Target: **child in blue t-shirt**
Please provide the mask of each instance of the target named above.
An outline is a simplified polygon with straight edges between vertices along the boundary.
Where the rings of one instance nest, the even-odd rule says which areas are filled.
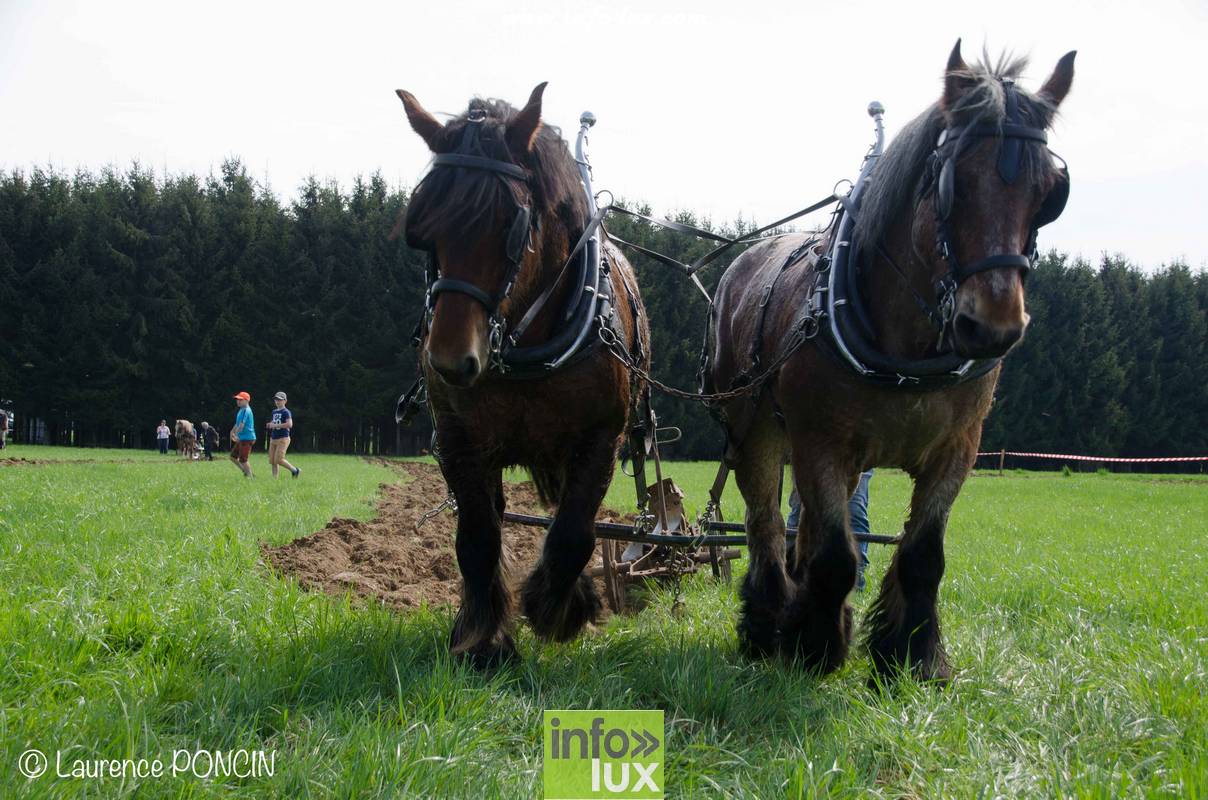
[[[279,467],[284,467],[289,470],[294,478],[299,477],[300,469],[295,467],[285,459],[285,454],[289,447],[291,440],[291,432],[293,425],[292,413],[286,408],[287,396],[284,392],[279,391],[274,396],[275,409],[271,413],[271,417],[267,425],[269,432],[269,458],[273,476],[277,478]]]

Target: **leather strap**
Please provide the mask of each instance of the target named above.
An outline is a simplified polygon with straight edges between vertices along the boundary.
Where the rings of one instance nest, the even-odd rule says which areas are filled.
[[[961,283],[973,275],[985,271],[1001,268],[1017,268],[1026,274],[1030,270],[1031,262],[1029,257],[1019,254],[1000,254],[990,256],[968,265],[960,264],[954,271],[957,282]]]
[[[459,153],[438,154],[432,161],[433,167],[449,167],[466,168],[491,171],[521,180],[528,180],[528,172],[521,166],[511,163],[489,158]]]
[[[513,329],[510,338],[513,344],[517,343],[551,297],[561,282],[568,269],[575,261],[595,231],[600,225],[607,211],[607,207],[599,210],[593,216],[576,242],[555,279],[536,299]]]
[[[468,295],[478,301],[487,309],[488,313],[494,313],[496,306],[496,299],[478,287],[465,281],[454,279],[443,278],[436,281],[431,285],[430,292],[433,304],[437,295],[443,292],[450,292]]]

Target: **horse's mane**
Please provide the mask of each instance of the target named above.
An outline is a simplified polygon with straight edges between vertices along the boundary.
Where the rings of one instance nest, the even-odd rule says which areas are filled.
[[[863,256],[885,237],[891,224],[901,216],[915,199],[924,168],[940,133],[949,123],[938,101],[902,128],[876,164],[862,199],[860,215],[854,231],[858,263],[865,263]],[[995,61],[985,52],[981,60],[955,77],[970,84],[959,100],[948,112],[954,125],[982,123],[1001,124],[1005,116],[1005,104],[1001,78],[1017,79],[1027,66],[1027,59],[1001,54]],[[1029,125],[1047,129],[1057,110],[1047,99],[1024,90],[1016,85],[1020,112]],[[1029,141],[1024,144],[1021,160],[1021,175],[1028,181],[1042,180],[1055,168],[1043,143]]]
[[[408,205],[406,223],[409,234],[427,242],[459,240],[488,222],[502,210],[506,213],[512,206],[506,194],[509,190],[495,173],[479,170],[443,168],[431,171],[415,190]],[[582,200],[580,180],[573,160],[559,128],[541,123],[530,153],[519,162],[530,171],[529,185],[533,194],[533,212],[548,221],[551,216],[561,220],[570,235],[578,234],[587,224],[587,206]],[[480,124],[480,156],[509,162],[516,160],[506,144],[506,126],[519,112],[504,100],[474,98],[465,113],[446,124],[434,149],[438,154],[457,151],[468,124]],[[480,123],[469,123],[467,118],[471,111],[485,111],[486,119]]]

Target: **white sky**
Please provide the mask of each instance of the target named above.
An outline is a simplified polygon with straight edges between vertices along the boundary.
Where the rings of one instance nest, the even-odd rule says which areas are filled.
[[[128,166],[134,159],[159,171],[210,173],[226,156],[239,156],[254,175],[287,199],[308,173],[342,182],[379,169],[390,182],[411,185],[421,175],[429,154],[409,128],[393,89],[408,88],[430,111],[457,113],[475,93],[522,104],[535,83],[548,79],[544,117],[573,140],[580,111],[590,108],[600,120],[590,141],[597,188],[649,202],[660,212],[690,208],[723,223],[740,215],[765,223],[825,195],[839,177],[853,177],[873,131],[864,109],[871,98],[886,104],[889,135],[938,97],[946,56],[958,35],[969,58],[985,44],[1033,56],[1025,85],[1036,89],[1066,50],[1078,49],[1075,84],[1049,142],[1070,164],[1074,188],[1065,216],[1042,233],[1041,243],[1096,259],[1101,252],[1122,252],[1148,269],[1180,257],[1196,267],[1208,264],[1208,96],[1204,52],[1208,44],[1208,2],[844,2],[571,2],[506,0],[362,2],[71,2],[67,0],[0,0],[0,168]]]

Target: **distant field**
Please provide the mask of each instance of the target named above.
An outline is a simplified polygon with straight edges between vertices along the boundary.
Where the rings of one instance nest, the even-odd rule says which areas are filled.
[[[687,613],[675,617],[665,590],[639,616],[611,619],[599,632],[567,645],[540,646],[524,628],[518,638],[523,662],[490,677],[466,670],[445,655],[450,612],[431,608],[408,616],[302,591],[260,569],[258,542],[281,543],[317,530],[332,516],[368,517],[379,483],[399,480],[392,470],[354,457],[298,455],[303,477],[270,479],[263,450],[253,456],[257,478],[245,481],[228,462],[190,463],[144,451],[15,447],[0,456],[64,462],[0,468],[0,797],[540,797],[540,724],[545,707],[660,708],[666,711],[669,797],[1028,797],[1208,796],[1208,481],[1201,477],[1036,473],[980,474],[969,481],[952,515],[941,607],[956,679],[946,691],[905,683],[886,696],[867,690],[868,659],[859,653],[841,672],[819,681],[776,662],[752,663],[737,654],[735,642],[736,589],[700,575],[686,582]],[[71,759],[156,757],[179,748],[276,750],[276,775],[242,780],[24,778],[15,765],[30,747]],[[880,471],[872,483],[872,527],[883,534],[899,531],[910,488],[905,475]],[[703,502],[715,465],[673,462],[664,470],[686,489],[692,512]],[[618,475],[608,504],[625,511],[632,505],[632,482]],[[891,551],[873,546],[870,584],[877,585]],[[733,485],[725,501],[728,519],[742,516]],[[856,597],[858,617],[871,599]]]

